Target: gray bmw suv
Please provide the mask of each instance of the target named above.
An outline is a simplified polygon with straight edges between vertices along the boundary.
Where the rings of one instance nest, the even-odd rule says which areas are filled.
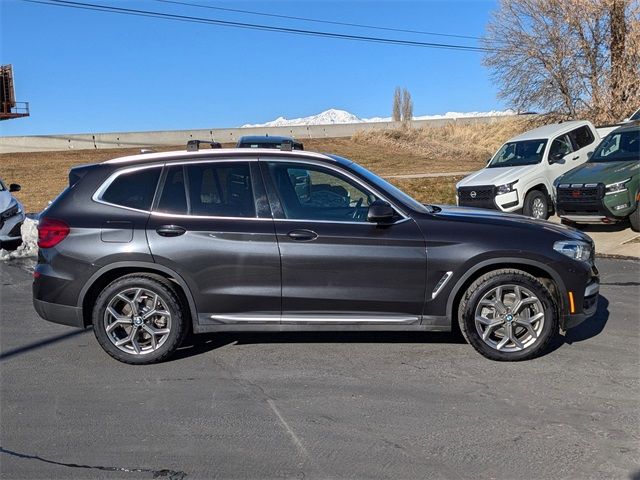
[[[269,149],[219,149],[136,155],[71,169],[68,188],[43,212],[39,224],[39,255],[33,283],[33,302],[38,313],[47,320],[80,328],[92,325],[97,340],[107,353],[124,363],[141,364],[162,361],[174,353],[189,332],[364,330],[450,331],[456,322],[468,342],[487,358],[509,361],[527,359],[543,353],[559,330],[572,328],[596,311],[599,285],[592,240],[578,230],[528,218],[478,209],[423,205],[352,161],[334,155]]]

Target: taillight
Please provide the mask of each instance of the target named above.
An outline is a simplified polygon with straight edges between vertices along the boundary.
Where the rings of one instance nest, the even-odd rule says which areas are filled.
[[[44,218],[39,220],[38,229],[38,248],[51,248],[58,244],[68,236],[70,229],[66,223],[60,220],[46,218]]]

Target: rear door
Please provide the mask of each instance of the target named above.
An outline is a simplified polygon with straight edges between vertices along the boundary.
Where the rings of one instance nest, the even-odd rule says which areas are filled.
[[[182,164],[167,164],[147,228],[148,241],[155,261],[172,269],[184,278],[194,296],[201,324],[212,324],[264,322],[280,322],[280,260],[273,224],[256,161],[218,160]]]
[[[572,168],[585,162],[588,160],[588,154],[594,151],[596,144],[596,139],[591,128],[587,125],[585,125],[572,130],[568,135],[571,140],[575,154],[572,156],[571,167]]]
[[[261,159],[260,163],[272,208],[282,263],[282,323],[325,324],[419,324],[424,301],[426,272],[426,248],[424,238],[414,220],[398,212],[397,220],[394,224],[382,226],[366,221],[369,204],[382,197],[339,167],[311,161]]]

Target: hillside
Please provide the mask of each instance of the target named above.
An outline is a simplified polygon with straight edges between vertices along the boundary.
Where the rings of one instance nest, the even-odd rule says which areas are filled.
[[[484,125],[453,125],[412,130],[396,130],[359,133],[351,138],[304,139],[306,150],[334,153],[356,161],[379,175],[386,177],[420,201],[436,203],[451,203],[455,201],[453,185],[460,177],[449,176],[436,178],[402,179],[388,178],[396,175],[422,173],[462,172],[481,169],[494,151],[508,138],[531,127],[531,120],[520,118],[511,118]],[[7,183],[20,183],[23,188],[16,196],[24,203],[28,212],[40,211],[66,186],[68,170],[74,165],[97,162],[140,152],[136,149],[85,150],[0,154],[0,175]],[[184,145],[157,149],[161,151],[183,149]]]

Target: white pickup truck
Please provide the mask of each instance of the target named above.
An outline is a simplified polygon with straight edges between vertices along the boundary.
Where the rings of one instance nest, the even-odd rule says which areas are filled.
[[[588,156],[600,142],[600,137],[594,126],[589,121],[570,121],[562,123],[547,125],[524,133],[507,141],[489,161],[486,167],[462,179],[456,186],[457,205],[495,209],[505,212],[514,212],[541,219],[547,219],[553,210],[552,196],[554,179],[588,160]]]

